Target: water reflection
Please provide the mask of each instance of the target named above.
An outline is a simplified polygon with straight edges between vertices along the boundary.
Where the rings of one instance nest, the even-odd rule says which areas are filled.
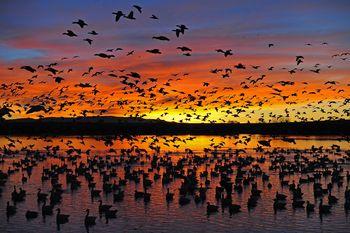
[[[345,171],[349,170],[349,142],[339,137],[324,136],[320,137],[288,137],[295,139],[295,143],[286,141],[281,137],[271,137],[256,135],[240,135],[231,137],[189,136],[168,136],[110,137],[82,137],[34,138],[22,137],[0,138],[3,159],[0,168],[5,174],[10,170],[11,175],[1,187],[0,210],[0,232],[51,232],[57,230],[65,232],[83,232],[87,230],[91,232],[141,232],[199,232],[226,232],[234,230],[240,232],[284,232],[288,230],[294,232],[334,231],[345,232],[349,226],[349,220],[344,210],[344,194],[347,184]],[[333,204],[331,215],[319,215],[320,198],[314,198],[314,181],[308,179],[315,173],[296,172],[285,174],[281,181],[279,169],[272,169],[278,159],[284,158],[286,164],[294,165],[296,156],[318,161],[320,163],[328,159],[337,161],[343,169],[343,185],[334,182],[331,194],[339,199],[337,204]],[[40,192],[48,194],[52,187],[62,185],[62,197],[54,207],[52,216],[42,216],[43,203],[37,201],[38,187]],[[195,171],[198,182],[198,186],[193,195],[186,194],[191,203],[182,205],[179,202],[184,181],[181,177]],[[225,190],[223,197],[217,198],[219,186],[224,187],[221,174],[226,174],[234,184],[230,202],[240,207],[238,212],[233,206],[225,208],[223,199],[228,198]],[[293,182],[300,185],[303,201],[308,201],[315,206],[315,211],[307,213],[305,209],[293,205],[293,195],[289,187]],[[12,197],[14,185],[26,191],[25,201],[16,202],[16,215],[6,217],[6,204]],[[286,209],[280,208],[274,201],[277,192],[286,196]],[[183,172],[167,179],[170,160],[172,167],[181,165]],[[56,208],[63,214],[70,215],[68,223],[57,225]],[[247,205],[255,190],[261,191],[255,207]],[[115,218],[105,217],[109,212],[100,209],[99,199],[110,211],[117,210]],[[88,208],[90,216],[96,216],[96,225],[86,226],[85,221]],[[332,179],[331,175],[321,177],[319,182],[325,190]],[[27,210],[38,212],[40,217],[27,220],[26,215]],[[270,147],[257,148],[259,141],[272,139]],[[207,202],[218,207],[218,213],[207,213]],[[252,160],[249,166],[239,169],[236,165]],[[42,174],[44,170],[57,171],[57,177],[53,178],[52,173]],[[328,204],[328,194],[323,195],[324,204]],[[173,200],[167,200],[167,193],[173,193]],[[222,170],[228,167],[223,164],[232,164],[232,170]],[[135,191],[141,192],[136,198]],[[261,174],[253,177],[253,172]],[[201,187],[206,189],[201,194]],[[145,179],[147,186],[145,195]],[[200,196],[205,194],[205,200]]]

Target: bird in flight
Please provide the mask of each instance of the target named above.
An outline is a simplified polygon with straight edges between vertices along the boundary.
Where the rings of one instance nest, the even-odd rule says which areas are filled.
[[[146,50],[146,52],[154,54],[161,54],[160,50],[158,49],[152,49],[150,50]]]
[[[124,17],[124,13],[122,11],[119,11],[111,13],[115,15],[115,21],[118,22],[123,15]]]
[[[69,36],[70,37],[77,37],[77,36],[73,31],[69,30],[67,30],[67,32],[61,34]]]
[[[163,41],[170,41],[170,39],[164,36],[153,36],[152,39],[155,39]]]
[[[181,24],[182,25],[176,25],[177,28],[173,30],[171,30],[175,32],[177,37],[179,37],[180,34],[184,34],[185,30],[189,30],[188,29],[185,25]]]
[[[22,66],[21,69],[23,69],[33,73],[36,72],[36,69],[35,69],[30,66]]]
[[[124,17],[131,20],[135,20],[136,18],[134,16],[133,11],[129,11],[131,12],[126,16],[124,14]]]
[[[227,50],[217,49],[216,52],[223,53],[225,57],[233,55],[232,50],[232,49]]]
[[[113,55],[110,55],[103,53],[98,53],[93,55],[98,56],[102,58],[107,58],[109,59],[116,56]]]
[[[142,13],[142,7],[141,7],[137,5],[133,5],[134,8],[140,13]]]
[[[82,41],[84,41],[88,42],[91,46],[93,40],[88,38],[87,38]]]
[[[84,28],[84,26],[88,26],[87,22],[86,24],[84,20],[79,19],[79,20],[72,23],[72,24],[76,24],[80,26],[82,28]]]
[[[93,35],[98,35],[98,33],[97,32],[93,30],[93,31],[87,33]]]

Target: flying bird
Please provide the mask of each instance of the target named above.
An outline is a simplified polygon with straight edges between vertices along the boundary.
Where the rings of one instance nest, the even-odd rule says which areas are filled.
[[[182,47],[178,47],[176,48],[182,51],[182,52],[191,51],[193,50],[187,47],[183,46]]]
[[[91,46],[93,40],[88,38],[82,40],[84,41],[88,42]]]
[[[34,106],[30,106],[29,110],[27,110],[26,114],[29,114],[42,111],[46,113],[49,111],[47,110],[46,109],[43,105],[32,105]]]
[[[160,50],[158,49],[153,49],[149,50],[147,50],[145,51],[151,53],[156,54],[161,54]]]
[[[123,12],[122,11],[119,11],[111,13],[115,15],[115,21],[118,22],[122,16],[125,16]]]
[[[61,77],[56,76],[58,77],[54,77],[55,82],[58,83],[60,83],[65,79]]]
[[[25,70],[33,73],[36,72],[36,69],[35,69],[30,66],[23,66],[19,69],[24,69]]]
[[[140,13],[142,13],[142,7],[141,7],[137,5],[133,5],[134,8]]]
[[[227,50],[217,49],[216,52],[223,53],[225,57],[233,55],[232,50],[231,49]]]
[[[93,55],[98,56],[102,58],[107,58],[109,59],[116,56],[113,55],[110,55],[103,53],[98,53]]]
[[[87,33],[93,35],[98,35],[98,33],[97,32],[93,30],[93,31]]]
[[[84,20],[79,19],[79,20],[72,23],[72,24],[76,24],[80,26],[82,28],[84,28],[84,26],[88,26],[88,24],[86,24]]]
[[[164,36],[153,36],[152,39],[155,39],[163,41],[170,41],[170,39]]]
[[[124,17],[131,20],[135,20],[136,19],[133,14],[133,11],[129,11],[131,12],[126,16],[124,14]]]
[[[69,30],[67,30],[67,32],[61,34],[69,36],[70,37],[77,37],[77,36],[73,31]]]

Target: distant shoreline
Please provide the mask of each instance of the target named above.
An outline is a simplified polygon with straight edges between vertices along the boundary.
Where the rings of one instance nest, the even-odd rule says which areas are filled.
[[[168,122],[160,120],[151,120],[136,118],[104,117],[88,117],[86,118],[55,118],[33,119],[26,119],[4,120],[0,121],[0,135],[26,135],[30,136],[39,135],[49,135],[47,136],[64,135],[136,135],[223,135],[246,134],[281,135],[350,135],[350,120],[325,121],[303,122],[277,123],[218,123],[214,124],[206,123],[182,123]]]

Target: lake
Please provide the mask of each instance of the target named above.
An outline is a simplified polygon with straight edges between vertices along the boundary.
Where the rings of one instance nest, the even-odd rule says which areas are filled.
[[[213,136],[158,136],[118,137],[0,137],[1,156],[0,170],[8,174],[8,169],[13,170],[5,183],[1,184],[0,209],[0,232],[142,232],[333,232],[349,232],[350,218],[344,209],[344,194],[348,181],[346,171],[350,171],[350,140],[341,136],[265,136],[259,135]],[[69,222],[58,227],[56,223],[56,211],[51,216],[41,217],[41,204],[37,200],[38,187],[44,193],[48,193],[52,188],[52,176],[42,182],[42,173],[44,168],[56,172],[63,191],[61,201],[54,206],[64,214],[70,214]],[[232,202],[241,206],[241,212],[230,215],[228,208],[223,208],[220,200],[216,198],[216,187],[220,186],[220,178],[224,173],[235,185],[238,167],[247,183],[242,185],[242,192],[233,189]],[[332,205],[331,214],[320,215],[318,206],[322,197],[324,204],[328,204],[328,194],[315,198],[313,188],[316,181],[326,188],[333,178],[326,173],[336,168],[341,170],[341,182],[333,182],[331,194],[339,199],[337,203]],[[292,193],[287,185],[282,185],[278,166],[298,167],[283,177],[283,181],[299,183],[303,194],[303,200],[315,204],[315,211],[307,215],[305,208],[292,208]],[[181,184],[185,175],[192,171],[196,171],[197,184],[195,194],[207,184],[205,200],[195,203],[194,196],[186,193],[190,203],[182,206],[179,202]],[[114,202],[113,194],[116,190],[107,193],[102,191],[99,196],[92,198],[86,173],[92,176],[97,190],[103,190],[103,179],[112,185],[115,180],[119,189],[124,191],[124,201]],[[26,190],[25,200],[16,204],[17,213],[7,218],[6,209],[7,200],[12,206],[11,195],[14,186]],[[117,210],[116,218],[106,220],[104,216],[99,217],[99,200]],[[148,203],[143,198],[135,199],[134,190],[143,191],[143,179],[152,181],[146,192],[152,194]],[[248,208],[247,201],[250,196],[253,182],[261,192],[255,208]],[[286,209],[274,211],[275,191],[286,195]],[[91,215],[97,217],[95,226],[87,228],[83,225],[87,208]],[[80,186],[72,191],[67,175],[69,171],[77,176]],[[40,215],[34,219],[27,220],[25,214],[27,210],[37,211]],[[219,207],[218,212],[207,214],[207,202]],[[167,187],[175,195],[172,201],[166,202]],[[314,171],[303,171],[299,169],[315,162]],[[306,182],[307,176],[313,177],[318,171],[321,175],[320,179],[315,181],[311,179]],[[173,175],[170,183],[162,182],[165,173]],[[139,184],[126,175],[127,171],[140,179]],[[262,180],[261,172],[269,175],[269,180]],[[127,184],[122,186],[118,179],[126,180]],[[29,178],[27,166],[33,167]],[[261,141],[268,142],[272,146],[263,146]],[[26,182],[22,182],[22,176],[27,178]],[[155,174],[159,174],[159,179],[155,179]],[[204,171],[209,172],[206,179]],[[255,169],[260,170],[254,174]]]

